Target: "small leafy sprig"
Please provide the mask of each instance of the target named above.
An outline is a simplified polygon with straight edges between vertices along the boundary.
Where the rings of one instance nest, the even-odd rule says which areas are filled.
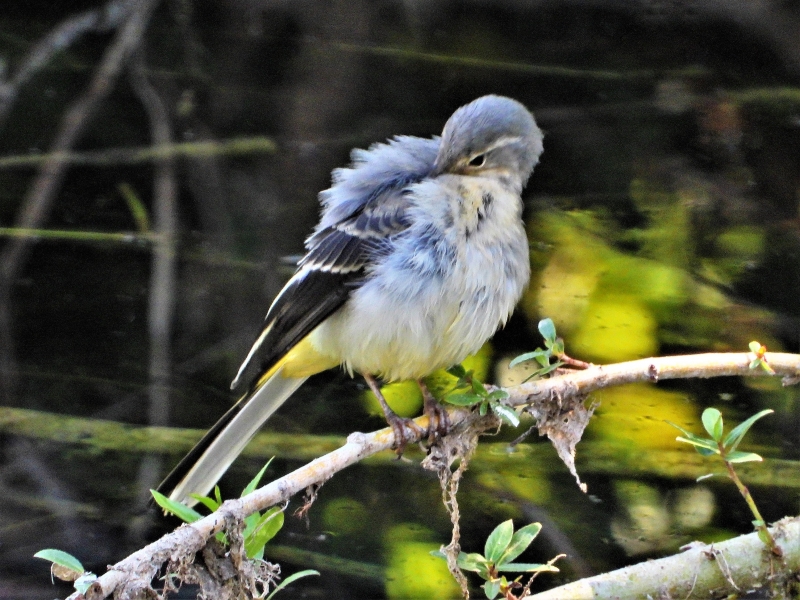
[[[509,519],[496,527],[490,534],[485,543],[484,554],[460,552],[457,558],[459,568],[477,573],[485,582],[483,586],[487,599],[492,600],[500,595],[508,600],[514,600],[527,594],[532,580],[539,572],[558,572],[557,568],[551,564],[564,555],[560,555],[547,564],[529,563],[514,563],[513,561],[525,551],[541,530],[541,523],[532,523],[514,531],[513,522]],[[525,587],[520,582],[521,576],[509,582],[501,572],[526,572],[535,574]],[[432,555],[442,558],[446,558],[442,551],[432,551]],[[523,590],[522,594],[516,596],[513,590]]]
[[[478,405],[478,409],[481,416],[485,415],[489,409],[504,422],[516,428],[520,423],[519,414],[512,408],[500,402],[508,397],[508,393],[500,389],[496,389],[490,392],[481,381],[474,378],[472,370],[468,371],[461,365],[457,365],[448,369],[448,373],[458,378],[452,391],[444,398],[445,402],[458,406],[471,406]]]
[[[525,380],[540,378],[566,363],[558,359],[564,352],[564,344],[562,339],[557,337],[555,325],[551,318],[544,318],[538,324],[538,330],[544,339],[545,349],[538,348],[534,351],[522,354],[513,359],[509,364],[510,369],[524,362],[534,360],[542,366]],[[557,360],[553,363],[549,362],[555,357]]]
[[[708,408],[703,411],[701,418],[704,428],[711,438],[705,438],[694,434],[674,423],[666,421],[671,425],[681,431],[685,435],[675,438],[679,441],[690,444],[705,458],[716,454],[721,458],[726,467],[729,477],[734,483],[746,502],[754,517],[752,522],[758,533],[759,538],[770,550],[775,556],[782,556],[782,550],[777,545],[748,489],[742,482],[735,471],[733,464],[763,460],[761,456],[755,453],[739,451],[737,447],[745,435],[756,421],[765,416],[774,412],[771,408],[763,410],[749,418],[724,435],[723,419],[720,411],[715,408]],[[708,478],[710,474],[702,476],[697,480]]]
[[[766,355],[767,350],[766,346],[762,345],[757,341],[751,341],[749,344],[749,348],[752,354],[752,358],[748,368],[752,369],[761,368],[768,373],[774,375],[775,373],[774,369],[770,366],[767,360]]]
[[[56,549],[44,549],[35,553],[34,557],[43,559],[51,562],[51,576],[59,579],[63,581],[72,582],[75,590],[81,594],[85,593],[91,585],[98,577],[94,574],[87,571],[76,557],[64,551]]]
[[[525,381],[541,378],[564,365],[567,365],[583,369],[588,368],[591,364],[569,357],[566,353],[563,339],[557,336],[555,325],[551,318],[544,318],[538,324],[538,329],[544,340],[545,349],[538,348],[531,352],[525,353],[513,359],[509,364],[510,369],[524,362],[535,360],[541,367],[533,372]],[[551,363],[552,359],[556,361]]]
[[[276,506],[270,508],[262,513],[256,512],[245,518],[245,526],[242,534],[245,552],[248,558],[252,560],[263,560],[265,545],[280,531],[284,523],[284,513],[281,507]],[[151,490],[155,502],[166,512],[173,514],[188,524],[203,518],[200,513],[187,505],[169,498],[155,490]],[[223,503],[219,487],[215,485],[213,497],[191,494],[189,495],[214,513]],[[293,574],[285,579],[267,596],[267,600],[271,599],[279,591],[302,577],[320,574],[315,570],[305,570]],[[241,493],[241,498],[255,490],[272,460],[272,458],[248,484]],[[227,538],[223,532],[218,532],[215,537],[219,542],[227,545]]]

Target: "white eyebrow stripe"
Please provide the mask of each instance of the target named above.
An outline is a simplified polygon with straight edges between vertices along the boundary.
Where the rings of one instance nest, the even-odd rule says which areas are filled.
[[[497,139],[492,145],[487,147],[482,153],[488,152],[497,148],[516,143],[522,142],[523,138],[520,136],[504,136]]]

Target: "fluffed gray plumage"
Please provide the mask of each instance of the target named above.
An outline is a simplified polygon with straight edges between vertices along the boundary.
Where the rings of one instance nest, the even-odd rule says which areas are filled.
[[[375,375],[391,381],[416,378],[426,396],[426,411],[434,421],[435,403],[419,379],[438,369],[456,364],[477,350],[509,317],[529,280],[528,244],[521,218],[521,193],[543,149],[542,134],[529,111],[515,100],[490,94],[459,108],[445,124],[441,138],[423,139],[404,135],[353,153],[351,167],[334,170],[332,187],[320,193],[323,212],[319,223],[306,243],[307,251],[296,272],[270,307],[261,331],[233,382],[234,387],[259,357],[260,369],[248,393],[217,423],[161,485],[175,499],[186,500],[188,492],[207,493],[264,422],[310,375],[338,365],[362,374],[382,402],[387,419],[402,439],[401,420],[387,407],[375,385]]]

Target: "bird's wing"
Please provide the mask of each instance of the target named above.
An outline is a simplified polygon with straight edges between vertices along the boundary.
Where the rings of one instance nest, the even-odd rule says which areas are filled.
[[[338,170],[334,186],[322,194],[326,208],[319,226],[306,242],[307,253],[300,262],[298,270],[271,305],[261,331],[231,385],[236,386],[257,354],[261,355],[262,375],[325,319],[344,304],[352,291],[362,283],[369,265],[390,250],[392,238],[409,227],[407,211],[410,203],[405,191],[408,186],[423,179],[431,170],[438,141],[415,138],[399,138],[390,144],[375,145],[370,151],[358,154],[352,168]],[[379,181],[373,163],[388,152],[395,162],[383,160],[384,167]],[[254,390],[264,381],[264,377],[255,378]],[[341,207],[349,203],[349,214],[342,214]],[[412,157],[416,162],[413,169],[407,168]],[[421,153],[417,151],[420,144],[429,151]],[[332,211],[339,218],[332,222]]]

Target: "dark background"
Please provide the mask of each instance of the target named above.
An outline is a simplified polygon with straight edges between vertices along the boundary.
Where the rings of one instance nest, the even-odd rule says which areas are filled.
[[[347,164],[350,151],[397,134],[435,135],[455,108],[487,92],[513,96],[531,109],[545,133],[545,152],[524,195],[535,277],[512,322],[493,340],[487,379],[509,382],[502,361],[542,344],[535,323],[553,317],[570,353],[600,363],[658,354],[742,350],[755,338],[773,350],[798,351],[798,202],[800,183],[800,4],[786,1],[472,2],[301,2],[172,0],[158,4],[134,55],[85,119],[69,149],[78,153],[37,218],[23,222],[23,207],[36,204],[41,162],[10,163],[50,151],[71,107],[87,107],[85,92],[119,30],[116,23],[69,27],[67,19],[102,8],[97,2],[7,2],[0,18],[0,53],[5,75],[0,102],[0,219],[2,274],[0,342],[2,406],[33,413],[3,412],[0,431],[0,599],[68,596],[69,585],[50,586],[46,563],[31,556],[44,547],[67,549],[97,573],[175,525],[142,508],[152,488],[191,444],[192,435],[171,437],[153,453],[134,425],[206,429],[237,397],[227,388],[271,300],[291,273],[291,261],[318,218],[317,192],[329,185],[331,169]],[[768,460],[747,474],[766,519],[797,513],[798,481],[774,480],[770,460],[797,460],[797,392],[772,381],[727,379],[633,387],[597,395],[602,405],[578,451],[578,469],[590,490],[584,496],[545,441],[530,437],[514,455],[505,451],[515,431],[487,439],[461,489],[463,547],[478,552],[493,526],[512,516],[517,526],[539,519],[546,529],[523,559],[537,562],[566,551],[561,574],[539,578],[540,588],[673,552],[692,539],[711,541],[751,530],[751,518],[732,484],[721,477],[696,485],[695,453],[678,447],[666,418],[698,432],[702,407],[715,405],[733,422],[769,406],[779,413],[757,424],[751,442]],[[418,467],[420,455],[409,452],[409,462],[378,460],[345,471],[324,486],[306,521],[290,516],[266,557],[281,563],[286,574],[311,566],[323,572],[286,592],[305,597],[448,597],[455,593],[447,573],[427,552],[450,540],[449,523],[434,476]],[[266,477],[275,478],[306,462],[320,437],[376,429],[384,423],[366,407],[363,382],[335,371],[312,378],[270,422],[269,430],[293,435],[295,447],[277,456]],[[218,142],[249,137],[258,148],[235,152],[186,150],[162,174],[159,162],[112,151],[149,146],[154,122],[163,124],[172,142]],[[223,493],[234,496],[270,456],[249,454],[222,480]],[[126,432],[91,435],[67,417],[127,424]],[[374,568],[369,577],[325,559],[342,557]],[[148,88],[163,111],[160,121],[141,99]],[[19,81],[35,48],[46,58]],[[62,50],[45,36],[62,26]],[[318,562],[292,554],[293,549],[312,550]],[[159,196],[159,176],[175,188]],[[131,206],[144,208],[145,223]]]

